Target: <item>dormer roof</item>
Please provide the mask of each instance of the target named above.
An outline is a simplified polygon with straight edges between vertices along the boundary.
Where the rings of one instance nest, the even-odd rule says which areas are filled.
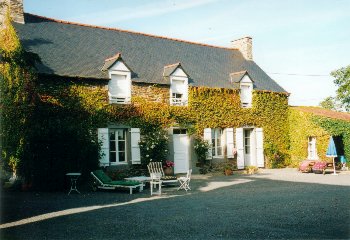
[[[169,77],[174,73],[175,73],[177,69],[181,69],[187,77],[188,78],[190,77],[186,72],[183,67],[182,67],[180,62],[177,63],[164,66],[163,75],[165,77]]]
[[[131,70],[129,66],[128,66],[122,58],[121,55],[121,53],[117,53],[117,54],[113,56],[106,59],[105,59],[103,67],[102,66],[101,71],[106,71],[110,69],[115,63],[120,61],[121,62],[129,69],[130,72]]]
[[[233,72],[235,73],[230,73],[231,82],[234,83],[240,83],[243,79],[245,75],[246,77],[246,74],[253,83],[254,81],[250,76],[248,73],[248,71],[244,70],[245,71]]]

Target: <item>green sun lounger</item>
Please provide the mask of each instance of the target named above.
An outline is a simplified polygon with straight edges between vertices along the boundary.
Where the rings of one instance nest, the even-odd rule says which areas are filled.
[[[100,189],[113,189],[113,190],[117,188],[129,188],[130,192],[131,195],[134,188],[135,190],[138,186],[139,188],[139,192],[143,192],[143,184],[139,182],[135,181],[114,181],[101,170],[98,170],[91,172],[92,177],[93,175],[94,181],[94,185],[93,187]]]

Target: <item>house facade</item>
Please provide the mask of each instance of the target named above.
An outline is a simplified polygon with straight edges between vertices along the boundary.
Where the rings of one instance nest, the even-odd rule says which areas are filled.
[[[66,110],[60,117],[67,118],[77,110],[83,112],[77,117],[72,115],[71,119],[82,119],[75,125],[87,133],[91,140],[100,142],[99,166],[112,167],[139,165],[146,157],[140,148],[139,142],[147,135],[151,135],[159,129],[166,133],[167,145],[167,159],[175,162],[174,173],[183,173],[191,168],[196,169],[197,158],[194,149],[194,138],[198,135],[211,144],[206,158],[214,162],[233,161],[239,170],[247,166],[268,167],[278,158],[288,158],[288,93],[264,72],[254,61],[252,55],[252,38],[246,37],[232,41],[231,47],[221,47],[111,28],[94,26],[58,20],[21,12],[23,21],[18,21],[13,23],[24,49],[38,56],[41,61],[35,64],[38,74],[38,92],[41,103],[47,109]],[[47,122],[53,121],[62,122],[56,118],[55,114],[44,114]],[[75,135],[73,124],[65,130]]]

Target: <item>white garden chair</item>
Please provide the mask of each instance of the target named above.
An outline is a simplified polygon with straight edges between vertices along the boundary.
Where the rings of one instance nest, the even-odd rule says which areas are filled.
[[[179,177],[178,180],[180,184],[180,188],[179,186],[178,190],[182,189],[186,190],[186,192],[189,190],[191,190],[189,184],[190,184],[192,169],[191,169],[187,171],[187,175],[183,177]]]

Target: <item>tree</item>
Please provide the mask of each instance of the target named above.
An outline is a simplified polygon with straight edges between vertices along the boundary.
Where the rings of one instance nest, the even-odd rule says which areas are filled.
[[[328,97],[327,97],[322,101],[319,103],[319,106],[325,109],[334,110],[336,110],[336,105],[335,98],[330,96]]]
[[[346,110],[346,111],[350,111],[350,65],[347,66],[339,69],[332,72],[331,71],[331,75],[335,78],[334,82],[338,87],[337,92],[337,96],[336,98],[340,101],[342,105]]]

